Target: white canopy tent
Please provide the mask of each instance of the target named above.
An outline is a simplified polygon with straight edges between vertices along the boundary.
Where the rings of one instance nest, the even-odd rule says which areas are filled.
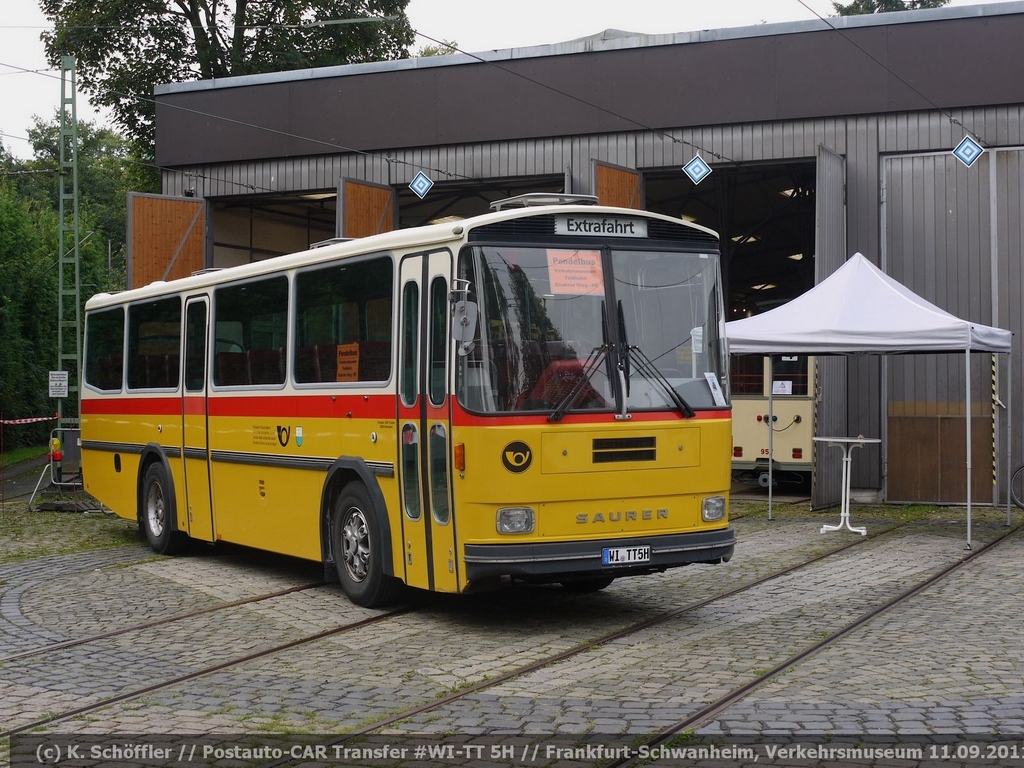
[[[856,253],[841,267],[813,288],[790,302],[762,314],[726,323],[726,334],[730,354],[790,354],[839,355],[861,353],[886,354],[965,352],[967,449],[967,545],[971,545],[971,486],[970,353],[975,352],[1010,353],[1012,340],[1011,331],[974,323],[959,318],[930,303],[877,268],[860,253]],[[1010,413],[1007,424],[1007,447],[1012,417]]]

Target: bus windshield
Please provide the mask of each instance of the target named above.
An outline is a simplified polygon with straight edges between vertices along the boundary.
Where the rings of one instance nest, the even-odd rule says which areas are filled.
[[[694,408],[727,407],[722,384],[726,372],[719,315],[720,291],[717,255],[632,249],[619,246],[587,249],[483,245],[464,250],[458,272],[468,285],[467,299],[478,306],[476,338],[460,346],[456,397],[469,410],[488,412],[529,412],[621,410],[624,396],[626,411],[679,409],[689,416]]]

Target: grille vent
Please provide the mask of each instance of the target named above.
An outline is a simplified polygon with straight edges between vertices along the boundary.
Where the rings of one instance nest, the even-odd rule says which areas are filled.
[[[657,457],[656,437],[616,438],[602,438],[593,440],[593,463],[597,464],[623,462],[648,461],[655,461]]]

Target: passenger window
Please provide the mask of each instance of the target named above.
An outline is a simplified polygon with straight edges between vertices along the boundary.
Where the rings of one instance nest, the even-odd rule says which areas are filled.
[[[401,464],[403,497],[405,513],[409,519],[418,520],[421,514],[421,506],[419,494],[420,483],[419,452],[420,447],[417,427],[411,423],[406,423],[402,429]]]
[[[128,330],[127,379],[129,389],[173,389],[178,387],[181,349],[181,301],[179,296],[131,305],[128,311]]]
[[[385,382],[391,378],[393,262],[389,256],[354,262],[337,262],[300,273],[296,279],[296,311],[294,376],[297,383],[336,382]]]
[[[443,424],[438,423],[430,426],[429,443],[430,483],[430,501],[434,519],[441,524],[447,524],[450,518],[450,509],[448,499],[448,443],[446,430]]]
[[[186,314],[186,347],[185,390],[192,392],[204,390],[206,375],[206,304],[202,302],[194,302],[187,307]]]
[[[87,315],[85,331],[85,347],[86,355],[85,378],[86,383],[100,390],[113,391],[121,389],[123,379],[124,309],[118,308],[112,310],[93,312]]]
[[[430,364],[428,385],[431,404],[439,406],[444,403],[447,386],[446,368],[448,344],[447,324],[449,309],[447,283],[444,277],[434,277],[431,284],[430,329]]]
[[[265,385],[280,385],[284,384],[287,340],[288,281],[282,276],[219,288],[214,295],[214,321],[216,345],[214,360],[214,383],[219,386]]]
[[[415,404],[418,393],[418,372],[419,322],[419,292],[418,285],[413,282],[408,282],[403,289],[403,315],[400,392],[403,404],[411,407]]]

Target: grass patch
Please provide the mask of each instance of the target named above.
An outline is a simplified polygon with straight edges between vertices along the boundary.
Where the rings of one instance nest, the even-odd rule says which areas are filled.
[[[43,445],[41,446],[32,446],[20,448],[0,454],[0,468],[6,468],[20,462],[36,458],[47,454],[48,450],[47,446]]]
[[[100,511],[87,512],[41,511],[29,512],[25,503],[9,503],[0,508],[0,563],[17,562],[50,555],[127,546],[138,546],[141,542],[137,523]]]

